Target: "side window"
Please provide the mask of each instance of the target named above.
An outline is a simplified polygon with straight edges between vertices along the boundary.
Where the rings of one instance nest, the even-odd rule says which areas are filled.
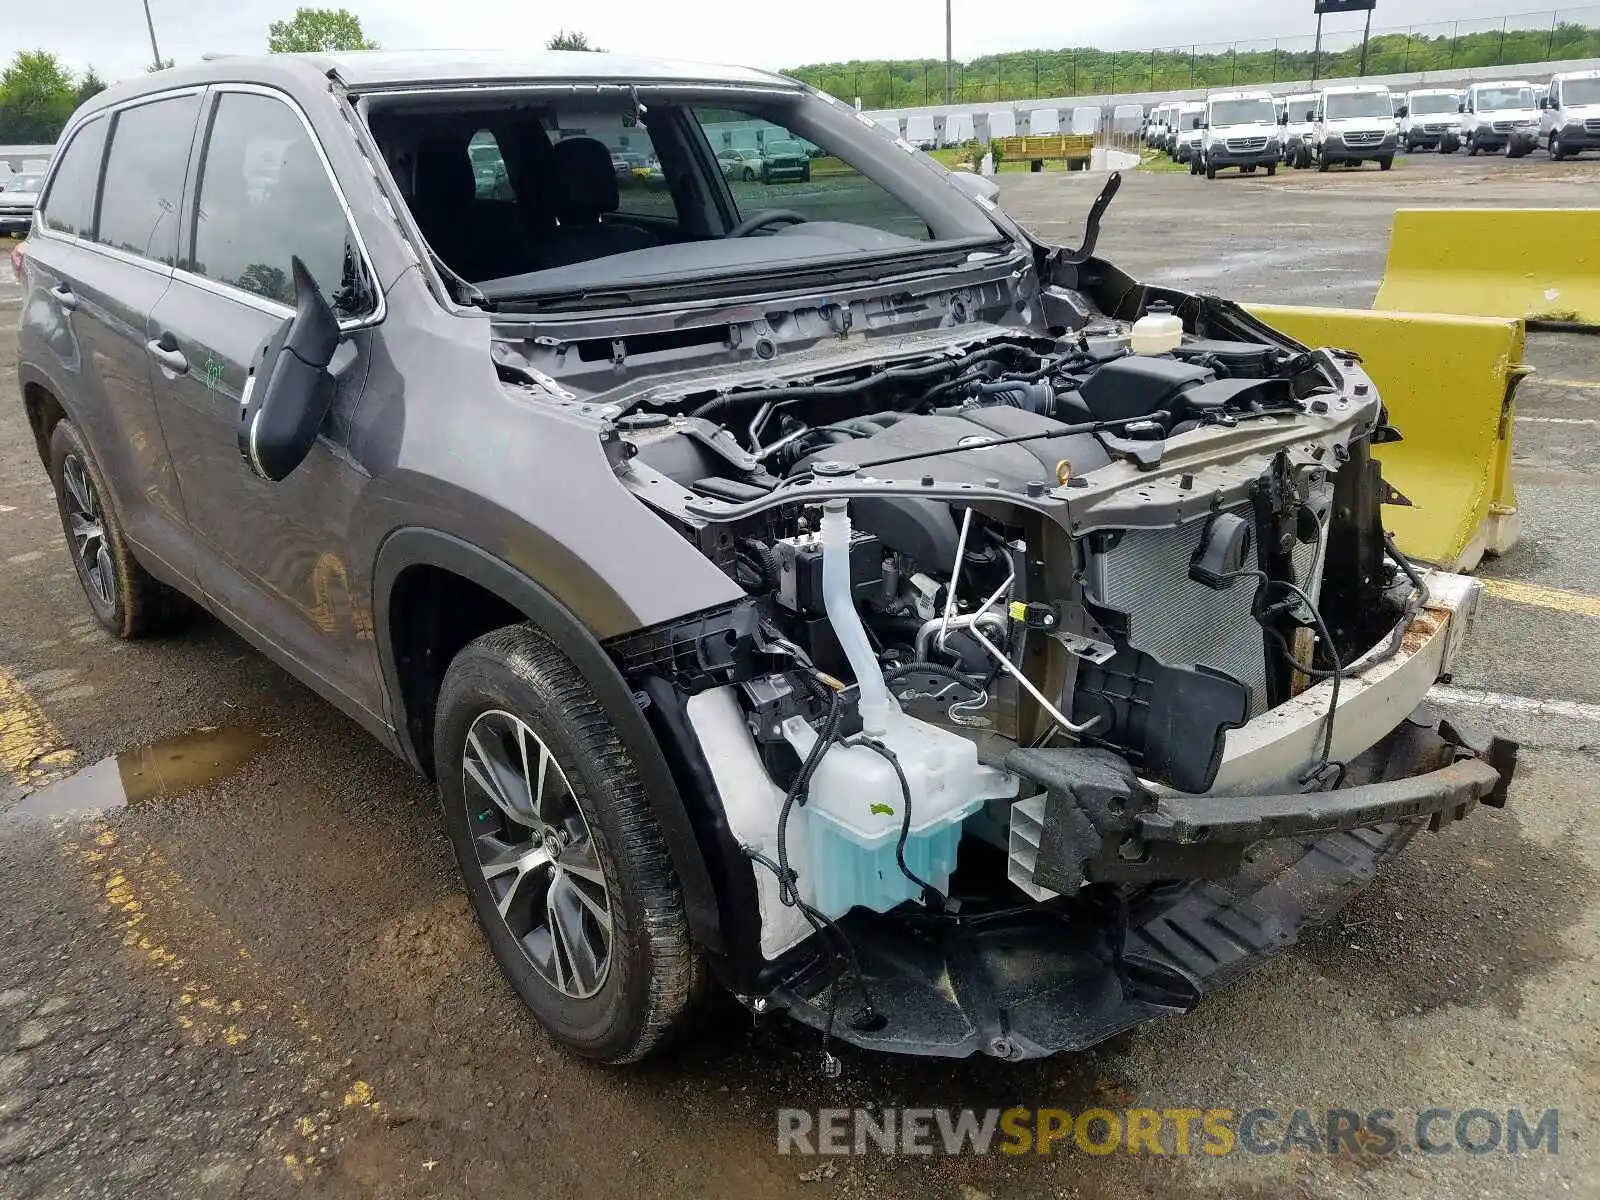
[[[468,149],[474,175],[476,199],[514,201],[515,197],[505,162],[497,141],[491,131],[485,129],[477,132],[469,142]]]
[[[199,101],[198,94],[159,99],[115,113],[104,177],[103,196],[95,241],[173,266],[177,251],[178,215]]]
[[[88,237],[92,232],[95,201],[109,120],[97,117],[79,129],[64,150],[41,208],[44,226],[65,234]]]
[[[192,270],[208,278],[283,304],[294,304],[292,257],[299,256],[334,309],[346,317],[370,310],[370,294],[352,233],[316,146],[297,114],[283,101],[257,93],[225,92],[218,97],[210,124],[198,189]]]
[[[876,182],[836,157],[823,157],[821,150],[786,128],[759,115],[743,111],[700,108],[691,113],[714,151],[732,151],[736,160],[717,154],[725,178],[742,217],[766,209],[791,209],[812,222],[842,222],[861,225],[914,240],[929,240],[932,235],[924,219]]]

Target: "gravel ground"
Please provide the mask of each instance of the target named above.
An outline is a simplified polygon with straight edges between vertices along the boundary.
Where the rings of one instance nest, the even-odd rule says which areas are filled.
[[[0,795],[0,875],[8,886],[0,939],[0,1196],[511,1196],[539,1192],[599,1196],[1233,1197],[1600,1196],[1595,1146],[1600,1049],[1596,1026],[1600,822],[1590,801],[1600,742],[1597,617],[1560,593],[1532,605],[1489,595],[1458,685],[1526,698],[1495,712],[1528,746],[1511,806],[1422,837],[1335,921],[1189,1017],[1149,1027],[1082,1055],[1031,1064],[899,1061],[846,1052],[840,1080],[821,1078],[812,1036],[715,1004],[697,1038],[673,1056],[628,1072],[594,1069],[556,1051],[501,983],[472,923],[425,788],[355,728],[211,620],[172,640],[114,644],[93,626],[69,568],[48,489],[17,403],[0,406],[0,742],[29,745],[35,784],[117,754],[121,761],[80,772],[65,808],[124,793],[136,802],[92,816],[30,815],[20,787]],[[1138,275],[1245,298],[1368,305],[1381,273],[1388,216],[1398,204],[1578,205],[1592,197],[1600,165],[1425,158],[1393,171],[1199,181],[1172,174],[1134,174],[1107,219],[1101,250]],[[1560,1110],[1560,1154],[1091,1156],[1069,1149],[1053,1155],[800,1159],[777,1154],[778,1108],[897,1107],[1154,1107]],[[1539,336],[1529,350],[1541,374],[1521,392],[1517,461],[1527,532],[1516,552],[1485,567],[1486,576],[1599,597],[1600,524],[1591,454],[1600,390],[1551,381],[1600,381],[1592,340]],[[1004,177],[1005,204],[1036,229],[1075,242],[1094,181],[1056,175]],[[11,334],[18,308],[7,278],[0,288],[0,397],[15,397]]]

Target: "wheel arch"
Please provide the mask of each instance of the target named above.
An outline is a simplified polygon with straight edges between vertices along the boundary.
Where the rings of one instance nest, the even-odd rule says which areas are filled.
[[[638,771],[679,878],[690,928],[697,941],[715,954],[723,950],[717,893],[672,771],[630,688],[595,636],[568,607],[528,575],[481,548],[452,535],[416,526],[391,532],[380,546],[373,574],[373,628],[395,736],[404,757],[432,777],[432,700],[449,660],[461,646],[450,648],[455,640],[521,621],[532,623],[555,641],[595,692]],[[468,621],[441,643],[420,650],[430,661],[415,662],[407,644],[414,607],[427,592],[418,587],[442,579],[456,580],[454,597],[475,606]]]

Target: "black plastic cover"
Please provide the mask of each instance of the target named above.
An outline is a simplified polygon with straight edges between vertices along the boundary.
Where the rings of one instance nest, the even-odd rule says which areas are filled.
[[[1163,357],[1131,355],[1104,364],[1079,387],[1081,397],[1096,420],[1117,421],[1145,416],[1164,408],[1170,409],[1178,396],[1184,390],[1216,379],[1215,373],[1208,368]]]

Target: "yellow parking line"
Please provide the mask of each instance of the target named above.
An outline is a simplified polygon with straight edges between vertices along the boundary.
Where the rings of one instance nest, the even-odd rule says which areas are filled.
[[[1580,615],[1600,618],[1600,596],[1551,588],[1504,579],[1484,578],[1481,582],[1489,595],[1515,603]]]
[[[10,672],[0,667],[0,780],[21,786],[38,786],[76,761],[76,754],[65,749],[65,738],[28,692]]]
[[[1547,385],[1557,387],[1584,390],[1595,390],[1600,391],[1600,381],[1574,380],[1537,376],[1532,379],[1538,384]]]

